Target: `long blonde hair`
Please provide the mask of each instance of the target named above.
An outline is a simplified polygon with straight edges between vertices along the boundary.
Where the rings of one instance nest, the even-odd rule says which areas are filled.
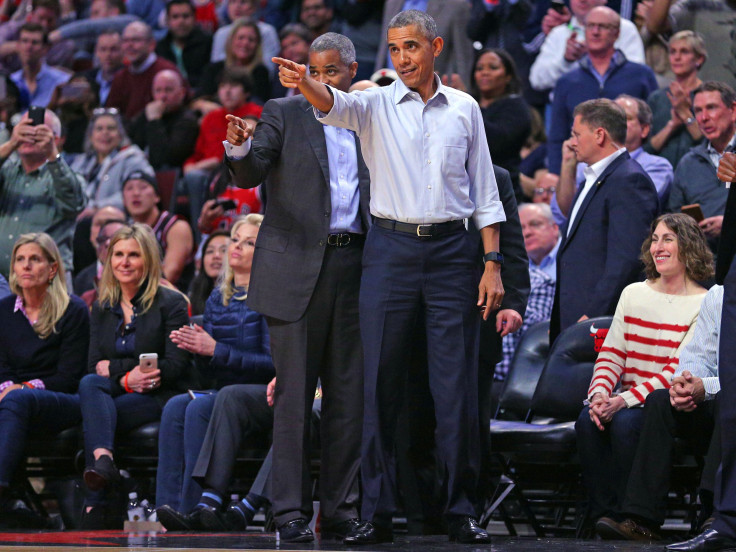
[[[222,302],[224,306],[228,305],[231,298],[238,300],[245,300],[247,296],[247,292],[234,298],[236,290],[234,283],[234,273],[229,263],[229,251],[224,260],[222,271],[217,284],[222,296]],[[231,239],[233,238],[240,227],[248,224],[260,228],[263,218],[261,214],[252,213],[245,216],[237,218],[231,227],[230,234]]]
[[[111,238],[99,287],[99,305],[110,307],[120,302],[122,294],[119,282],[114,276],[111,264],[113,252],[116,244],[122,240],[133,239],[138,243],[143,257],[144,265],[143,275],[138,283],[138,288],[144,288],[139,300],[142,309],[139,314],[146,312],[151,306],[159,287],[162,273],[160,249],[158,243],[149,226],[141,223],[134,224],[120,228]]]
[[[17,250],[23,245],[33,243],[39,246],[49,263],[57,265],[57,273],[50,281],[43,300],[38,319],[33,328],[39,337],[44,339],[56,332],[56,324],[61,318],[66,310],[70,300],[68,294],[64,267],[59,250],[51,236],[45,233],[28,233],[20,236],[14,245],[11,258],[11,269],[9,277],[9,283],[11,291],[18,296],[23,296],[23,290],[19,285],[14,268]]]
[[[226,39],[225,50],[226,57],[225,64],[225,68],[237,67],[235,59],[232,53],[231,46],[235,35],[242,27],[248,27],[254,30],[258,40],[258,43],[253,55],[253,59],[248,64],[243,66],[247,71],[250,76],[254,68],[262,62],[262,37],[260,31],[256,22],[248,17],[242,17],[233,22],[230,30]]]

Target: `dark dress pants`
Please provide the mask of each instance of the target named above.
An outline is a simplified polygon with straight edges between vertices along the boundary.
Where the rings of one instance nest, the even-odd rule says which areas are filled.
[[[192,474],[193,479],[204,489],[215,489],[222,497],[226,496],[232,480],[236,458],[243,443],[254,437],[266,437],[271,429],[273,422],[273,409],[266,403],[266,385],[252,384],[235,384],[223,388],[217,393],[211,415]]]
[[[719,342],[719,377],[721,389],[720,393],[722,398],[719,405],[719,412],[721,435],[721,466],[716,475],[715,496],[716,517],[712,527],[721,533],[736,538],[736,434],[733,430],[736,426],[736,348],[736,287],[736,255],[733,260],[724,281],[724,299],[723,303],[720,334],[723,338]]]
[[[312,484],[310,474],[310,423],[317,381],[321,380],[323,395],[320,433],[321,457],[319,496],[322,519],[325,524],[336,523],[358,517],[358,480],[362,418],[363,367],[358,310],[362,247],[355,242],[345,247],[326,246],[322,268],[309,304],[303,317],[293,323],[267,317],[271,341],[271,347],[277,379],[274,406],[272,503],[275,520],[278,526],[298,518],[312,519]]]
[[[670,485],[670,478],[675,449],[675,439],[679,437],[690,441],[697,453],[704,454],[708,449],[713,428],[714,400],[700,404],[693,412],[679,412],[670,405],[669,390],[661,389],[648,394],[644,412],[644,420],[622,506],[623,513],[636,516],[657,525],[664,524],[666,509],[666,499]]]
[[[70,394],[40,389],[16,389],[8,393],[0,403],[0,487],[8,487],[15,471],[23,459],[27,436],[52,435],[81,422],[81,413],[78,396]]]
[[[462,230],[430,238],[422,238],[373,226],[369,232],[365,247],[360,295],[360,315],[365,357],[364,417],[361,474],[363,489],[362,518],[388,524],[396,509],[396,462],[394,450],[397,418],[404,400],[408,365],[413,345],[411,337],[417,320],[424,314],[429,384],[436,414],[436,441],[440,464],[446,475],[447,500],[446,515],[473,516],[479,465],[479,450],[477,377],[478,341],[480,317],[476,305],[479,279],[478,262],[478,238]]]
[[[596,520],[603,516],[614,516],[620,511],[624,493],[639,440],[644,417],[644,408],[625,408],[615,413],[611,421],[604,426],[605,430],[601,432],[589,417],[589,407],[585,406],[575,425],[578,449],[584,482],[588,491],[588,515],[591,520]]]

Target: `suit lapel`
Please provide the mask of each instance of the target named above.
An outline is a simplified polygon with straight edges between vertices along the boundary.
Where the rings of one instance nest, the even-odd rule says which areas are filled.
[[[326,142],[324,131],[324,127],[314,116],[311,105],[307,104],[302,122],[309,143],[319,163],[323,173],[325,185],[329,188],[329,166]]]
[[[628,152],[624,152],[611,162],[601,175],[597,178],[591,189],[589,190],[580,207],[572,223],[572,227],[568,233],[564,246],[572,239],[583,217],[586,210],[599,190],[605,183],[609,176],[624,162],[630,158]],[[584,187],[576,195],[573,205],[576,203],[579,195]]]

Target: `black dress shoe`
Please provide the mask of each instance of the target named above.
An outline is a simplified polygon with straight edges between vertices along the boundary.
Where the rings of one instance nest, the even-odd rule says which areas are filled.
[[[201,519],[202,510],[206,507],[199,506],[187,514],[182,513],[167,505],[156,508],[157,520],[169,531],[191,531],[204,529]]]
[[[314,539],[314,535],[306,519],[302,518],[298,518],[288,522],[278,527],[279,538],[281,542],[291,543],[312,542]]]
[[[393,542],[393,536],[392,529],[369,521],[359,522],[352,531],[345,536],[343,543],[347,545],[362,545],[375,544],[387,542]]]
[[[199,507],[199,522],[203,528],[209,531],[220,532],[232,530],[224,515],[226,514],[215,508],[207,506]]]
[[[111,457],[107,455],[102,455],[95,461],[93,466],[85,469],[83,476],[85,483],[90,490],[95,491],[101,490],[109,485],[116,485],[120,480],[120,474]]]
[[[477,544],[490,543],[490,538],[487,532],[479,526],[477,522],[473,517],[467,516],[450,521],[448,529],[449,540],[465,544]]]
[[[671,544],[666,546],[666,550],[673,551],[709,551],[736,550],[736,539],[727,536],[720,533],[714,529],[710,529],[687,541]]]
[[[349,519],[338,522],[325,524],[323,521],[321,528],[321,539],[331,539],[342,540],[359,527],[362,523],[357,519]]]

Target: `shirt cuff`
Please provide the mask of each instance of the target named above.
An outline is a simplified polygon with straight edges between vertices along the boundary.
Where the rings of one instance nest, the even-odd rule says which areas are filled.
[[[15,384],[14,383],[12,380],[9,380],[2,383],[0,383],[0,393],[2,392],[9,387]]]
[[[39,379],[31,379],[33,380],[29,380],[26,382],[34,388],[35,389],[45,390],[45,385],[43,381]]]
[[[715,396],[720,390],[720,382],[718,377],[707,377],[702,379],[703,384],[706,395],[705,400],[712,400]]]
[[[477,228],[480,229],[498,222],[504,222],[506,219],[502,202],[498,200],[495,200],[484,206],[479,208],[478,207],[472,217]]]
[[[251,148],[251,138],[248,138],[243,144],[239,146],[235,146],[227,141],[223,141],[224,148],[228,159],[237,161],[242,159],[247,156]]]

